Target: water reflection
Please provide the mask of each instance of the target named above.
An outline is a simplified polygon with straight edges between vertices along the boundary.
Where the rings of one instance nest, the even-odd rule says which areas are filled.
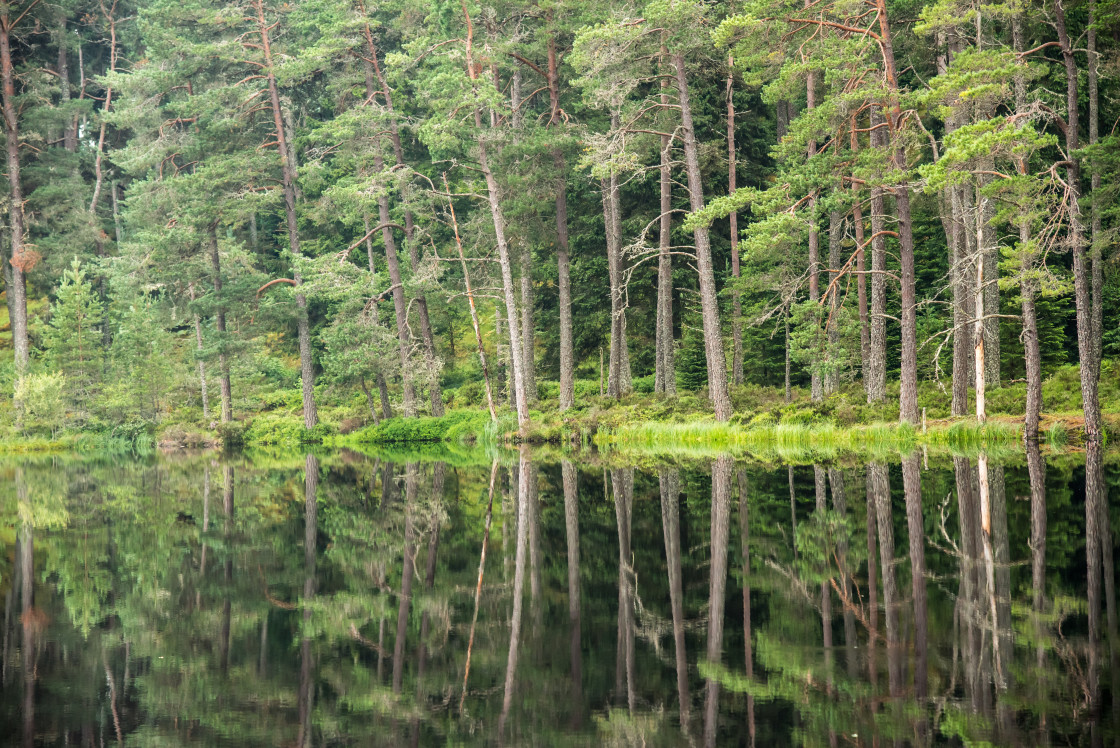
[[[343,453],[250,459],[182,458],[124,464],[56,458],[0,464],[5,552],[0,560],[4,613],[0,734],[21,745],[184,744],[214,745],[459,744],[756,745],[1111,744],[1120,739],[1114,547],[1108,490],[1120,477],[1115,461],[1093,444],[1081,455],[1046,456],[1035,443],[1005,465],[979,456],[924,460],[918,453],[899,460],[793,466],[738,463],[729,457],[683,467],[537,461],[531,453],[446,463]]]

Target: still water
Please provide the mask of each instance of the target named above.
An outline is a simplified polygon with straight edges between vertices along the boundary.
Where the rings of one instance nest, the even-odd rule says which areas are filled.
[[[573,462],[540,454],[341,454],[161,457],[131,462],[60,457],[0,463],[0,594],[4,595],[0,743],[25,746],[628,745],[1117,745],[1120,741],[1120,668],[1113,562],[1120,470],[1113,455],[950,456],[790,465],[732,459],[636,467],[583,455]]]

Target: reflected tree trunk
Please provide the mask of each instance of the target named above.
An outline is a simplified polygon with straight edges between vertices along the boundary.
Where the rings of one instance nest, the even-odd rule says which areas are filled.
[[[425,571],[424,590],[426,595],[430,595],[434,585],[439,538],[446,465],[441,462],[436,462],[433,467],[433,476],[431,500],[432,506],[429,518],[429,538]],[[424,678],[428,655],[427,643],[430,626],[430,613],[426,608],[421,616],[419,648],[417,665],[416,694],[417,709],[424,706]],[[419,745],[420,731],[420,716],[413,716],[411,728],[411,744],[414,748]]]
[[[463,686],[459,704],[459,713],[463,715],[469,678],[472,652],[479,611],[486,557],[489,543],[493,511],[493,502],[498,471],[498,463],[495,459],[492,463],[489,485],[488,500],[485,518],[483,540],[480,555],[479,568],[474,600],[474,610],[468,640],[466,659],[464,669]]]
[[[636,697],[634,682],[634,625],[633,578],[631,540],[631,513],[633,501],[633,469],[611,469],[611,480],[619,541],[619,581],[618,624],[616,658],[616,697],[621,698],[624,688],[630,715],[634,713]]]
[[[402,578],[399,597],[398,614],[393,659],[392,689],[395,694],[401,693],[403,682],[404,656],[412,593],[413,579],[415,572],[415,533],[413,513],[417,499],[419,464],[414,462],[406,464],[405,475],[405,529]]]
[[[1102,445],[1099,439],[1091,439],[1086,442],[1085,489],[1085,511],[1086,521],[1085,536],[1087,580],[1087,598],[1089,662],[1087,676],[1091,713],[1097,709],[1100,692],[1099,677],[1101,641],[1101,593],[1102,589],[1101,540],[1102,536],[1100,521],[1103,511],[1104,491],[1102,469]]]
[[[928,622],[925,573],[926,569],[924,547],[924,524],[922,512],[920,466],[918,453],[914,453],[904,459],[902,465],[910,552],[912,595],[914,609],[915,645],[914,693],[917,698],[924,699],[928,691],[927,658]]]
[[[868,464],[867,474],[869,501],[874,501],[883,587],[883,597],[888,665],[888,688],[892,700],[902,695],[902,675],[899,612],[895,564],[894,528],[893,524],[888,467],[882,463],[873,462]]]
[[[723,625],[728,554],[730,502],[733,464],[732,458],[725,456],[713,461],[712,468],[711,532],[711,552],[709,598],[709,610],[706,657],[711,666],[718,666],[722,659]],[[704,733],[704,744],[710,748],[718,743],[719,681],[715,678],[708,678],[706,682]]]
[[[582,667],[579,523],[578,476],[577,471],[570,461],[563,461],[561,467],[564,498],[568,577],[568,595],[570,638],[570,663],[572,726],[577,729],[582,723]]]
[[[745,673],[748,680],[753,679],[754,672],[753,663],[753,646],[751,624],[750,552],[749,511],[749,486],[746,470],[738,469],[737,476],[739,495],[739,513],[742,566],[743,624]],[[748,730],[748,745],[752,748],[755,744],[756,729],[754,705],[754,696],[748,692],[746,697]]]
[[[33,748],[35,741],[35,696],[36,678],[35,655],[35,628],[39,614],[34,607],[34,530],[29,520],[24,520],[19,533],[19,551],[18,562],[20,575],[22,640],[21,645],[21,662],[24,692],[21,711],[23,745],[27,748]],[[31,509],[28,503],[28,491],[22,468],[15,468],[15,484],[17,499],[22,513],[29,517]]]
[[[310,747],[312,728],[311,719],[313,698],[312,677],[313,659],[311,649],[311,640],[308,632],[312,613],[311,606],[316,590],[317,528],[317,493],[319,477],[319,463],[317,457],[308,453],[305,459],[305,577],[302,602],[302,626],[300,642],[300,673],[298,706],[299,718],[299,733],[297,744],[301,748]],[[227,468],[228,474],[232,479],[232,468]]]
[[[527,445],[522,445],[519,458],[517,495],[518,515],[515,569],[514,576],[510,639],[505,678],[503,702],[497,728],[499,743],[504,741],[505,727],[512,704],[520,640],[524,581],[528,539],[528,496],[530,489],[529,484],[531,475],[529,454]]]
[[[223,500],[223,509],[225,516],[225,534],[226,556],[223,575],[224,583],[224,595],[220,644],[220,671],[224,674],[228,674],[231,630],[233,563],[233,545],[232,540],[234,505],[234,469],[232,465],[227,465],[224,469]]]
[[[679,516],[680,474],[675,468],[661,468],[659,475],[662,522],[667,564],[673,632],[677,689],[680,725],[683,733],[689,734],[691,704],[688,679],[688,662],[685,638]]]

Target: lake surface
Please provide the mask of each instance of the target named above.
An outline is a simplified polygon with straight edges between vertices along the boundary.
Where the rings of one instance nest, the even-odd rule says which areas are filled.
[[[25,746],[678,745],[1120,745],[1120,694],[1114,554],[1120,474],[1114,455],[1016,455],[1004,460],[949,456],[792,466],[724,458],[664,466],[579,455],[571,462],[526,452],[486,454],[355,454],[158,457],[134,460],[58,457],[0,462],[0,592],[4,599],[0,743]]]

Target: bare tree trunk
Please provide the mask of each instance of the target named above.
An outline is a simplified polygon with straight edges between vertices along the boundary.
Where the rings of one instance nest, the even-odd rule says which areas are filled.
[[[623,306],[622,273],[619,248],[620,236],[615,233],[617,205],[614,199],[615,193],[614,186],[615,176],[600,180],[603,205],[611,303],[611,318],[607,383],[607,395],[616,399],[623,394],[622,383],[622,349],[626,344],[623,320],[625,313]]]
[[[62,108],[67,108],[72,96],[67,51],[68,47],[67,42],[68,36],[65,16],[60,22],[58,40],[58,69],[60,84],[60,101]],[[71,153],[75,153],[77,149],[77,140],[78,132],[76,118],[65,125],[63,140],[65,150]]]
[[[722,659],[723,624],[728,556],[730,501],[733,464],[733,458],[724,456],[716,459],[712,465],[711,551],[706,661],[718,666]],[[712,748],[718,743],[719,679],[709,677],[706,681],[704,738],[705,747]]]
[[[810,195],[809,202],[808,252],[809,274],[809,301],[818,302],[820,297],[819,274],[820,263],[819,256],[819,233],[816,214],[818,199],[815,189]],[[815,402],[823,400],[824,388],[819,367],[811,366],[811,399]],[[811,70],[806,76],[806,109],[810,112],[816,107],[816,74]],[[807,147],[809,160],[817,153],[817,144],[815,140],[810,140]],[[812,3],[806,0],[804,5],[809,8]]]
[[[868,374],[870,367],[870,335],[867,287],[866,248],[865,231],[859,185],[853,181],[851,188],[853,196],[853,215],[854,231],[857,250],[856,260],[858,308],[860,323],[861,376],[869,403],[871,392]],[[854,156],[858,150],[859,144],[856,118],[853,114],[851,121],[850,148]]]
[[[461,267],[464,277],[464,282],[482,371],[488,407],[492,421],[497,420],[495,403],[491,387],[490,379],[473,291],[471,286],[469,273],[463,249],[453,203],[445,173],[443,179],[445,190],[448,194],[449,208]]]
[[[837,357],[840,341],[839,317],[840,307],[840,291],[835,287],[829,298],[829,313],[827,319],[827,350],[824,357],[827,367],[823,380],[824,394],[832,394],[839,388],[840,364]],[[829,254],[828,265],[830,272],[830,278],[839,272],[843,264],[841,256],[841,242],[844,229],[843,217],[839,211],[831,211],[829,225]]]
[[[868,371],[866,373],[869,403],[882,402],[886,397],[885,378],[886,354],[886,266],[885,227],[886,211],[885,190],[878,185],[871,188],[871,284],[869,337],[870,343]],[[883,120],[878,108],[872,108],[870,117],[872,128],[870,139],[872,148],[884,148],[886,144],[881,128],[876,128]]]
[[[729,162],[728,170],[729,178],[728,195],[735,193],[736,187],[735,112],[733,98],[733,90],[734,64],[733,57],[728,55],[728,73],[726,90],[727,106],[727,142]],[[742,332],[742,313],[740,291],[736,286],[732,294],[733,318],[733,359],[732,368],[734,384],[741,385],[744,381],[744,370]],[[740,277],[740,262],[738,247],[737,213],[733,210],[729,216],[729,226],[731,242],[732,275],[737,281]]]
[[[294,258],[301,258],[301,252],[296,209],[296,192],[297,168],[291,156],[294,152],[288,141],[274,68],[270,43],[270,27],[265,20],[262,0],[255,0],[257,13],[258,33],[261,39],[265,64],[264,69],[267,80],[275,131],[281,159],[282,182],[290,250]],[[298,290],[302,280],[301,273],[297,269],[292,274],[296,284],[297,324],[301,372],[304,425],[307,429],[314,428],[318,422],[317,411],[314,398],[314,376],[309,325],[305,295]]]
[[[659,180],[660,200],[658,275],[657,284],[657,312],[655,346],[656,365],[655,370],[655,391],[659,393],[672,394],[676,392],[673,329],[671,230],[672,225],[671,204],[670,136],[661,135]],[[660,99],[661,106],[667,109],[670,101],[668,93],[669,80],[663,75],[660,81],[661,92]],[[664,65],[667,52],[663,41],[660,52],[660,64]]]
[[[709,231],[707,227],[698,224],[693,231],[698,271],[710,397],[717,421],[728,421],[733,413],[728,394],[726,360],[724,356],[716,288],[711,256]],[[683,54],[678,51],[673,54],[681,116],[686,169],[691,211],[696,212],[704,208],[704,197],[697,142],[692,117]]]
[[[1098,392],[1099,372],[1095,359],[1091,280],[1083,217],[1078,204],[1081,195],[1080,184],[1080,164],[1076,153],[1079,148],[1078,119],[1078,70],[1073,47],[1066,27],[1065,8],[1059,0],[1053,2],[1054,19],[1065,68],[1067,88],[1067,116],[1065,124],[1065,147],[1070,159],[1066,167],[1070,209],[1069,245],[1072,253],[1081,384],[1084,415],[1084,432],[1087,440],[1096,441],[1102,437]]]
[[[25,272],[34,264],[34,256],[25,252],[25,230],[21,176],[19,119],[15,104],[15,77],[10,35],[13,25],[7,5],[0,12],[0,80],[3,96],[3,114],[7,156],[9,188],[9,217],[11,233],[10,253],[8,260],[11,267],[11,281],[7,288],[10,310],[15,313],[10,318],[13,345],[16,383],[25,374],[29,363],[29,342]]]
[[[215,328],[218,334],[221,411],[221,421],[226,424],[232,420],[232,394],[229,362],[226,350],[226,318],[220,254],[217,236],[216,223],[210,225],[208,233],[212,282],[216,298],[216,306],[214,316]]]
[[[984,304],[986,311],[983,328],[985,355],[985,379],[988,386],[999,387],[1001,382],[1000,351],[1000,294],[998,282],[999,274],[999,246],[994,223],[995,211],[992,199],[980,197],[983,189],[992,179],[988,174],[977,174],[977,191],[979,207],[977,218],[980,223],[978,262],[982,260],[985,283],[983,287]],[[980,158],[980,169],[990,171],[995,169],[994,157]]]
[[[965,228],[966,223],[964,205],[968,202],[966,185],[955,185],[947,189],[950,206],[951,255],[952,271],[953,335],[952,414],[958,416],[966,415],[968,408],[968,388],[975,369],[971,364],[973,344],[970,321],[974,316],[974,297],[969,269],[971,262],[975,260]]]

